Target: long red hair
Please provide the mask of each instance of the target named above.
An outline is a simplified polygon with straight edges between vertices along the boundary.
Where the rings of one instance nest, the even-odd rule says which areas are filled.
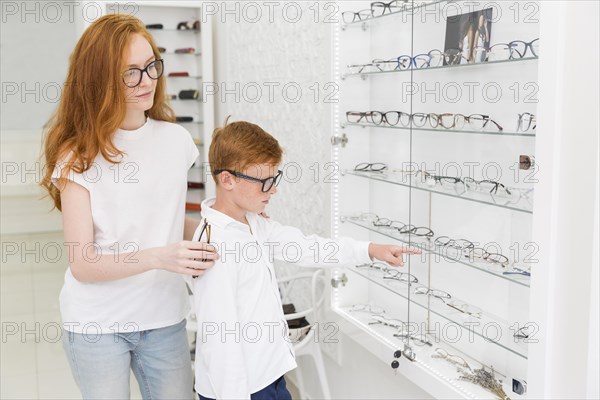
[[[112,135],[120,126],[126,116],[126,99],[122,73],[127,67],[124,55],[133,34],[140,34],[151,44],[155,58],[160,59],[160,53],[153,38],[139,19],[130,15],[122,14],[110,14],[102,17],[91,24],[82,35],[70,57],[70,64],[61,99],[57,110],[46,124],[42,151],[45,164],[44,174],[40,185],[47,190],[57,209],[62,210],[59,190],[51,181],[52,173],[59,162],[68,161],[62,166],[61,177],[65,177],[71,172],[82,173],[90,168],[99,151],[105,159],[114,164],[119,162],[112,159],[123,154],[113,143]],[[173,122],[175,118],[173,111],[166,102],[166,78],[162,76],[157,82],[153,106],[145,114],[152,119]],[[73,155],[67,160],[63,160],[71,151]]]

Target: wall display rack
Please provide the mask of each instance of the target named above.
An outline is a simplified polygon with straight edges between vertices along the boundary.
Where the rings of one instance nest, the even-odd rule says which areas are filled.
[[[339,167],[338,180],[333,189],[333,235],[420,248],[423,254],[410,257],[404,268],[393,268],[381,263],[349,266],[332,273],[332,307],[341,318],[341,329],[386,363],[438,398],[527,398],[528,345],[536,342],[537,326],[529,320],[530,283],[537,267],[537,246],[531,241],[536,172],[535,156],[537,88],[539,45],[539,4],[498,2],[488,5],[457,1],[396,1],[388,2],[340,1],[340,23],[334,28],[336,80],[340,87],[339,101],[333,108],[334,131],[332,157]]]

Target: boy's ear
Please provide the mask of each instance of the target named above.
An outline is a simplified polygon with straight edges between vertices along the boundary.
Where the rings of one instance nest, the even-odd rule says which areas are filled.
[[[234,178],[229,172],[225,171],[218,175],[219,183],[219,185],[223,188],[227,190],[231,190],[233,187],[233,178]]]

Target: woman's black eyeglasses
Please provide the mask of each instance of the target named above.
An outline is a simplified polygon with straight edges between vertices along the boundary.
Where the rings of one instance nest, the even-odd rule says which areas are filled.
[[[148,64],[144,69],[136,68],[131,68],[124,72],[122,76],[123,81],[127,87],[132,88],[137,87],[141,82],[143,78],[143,73],[146,72],[150,79],[155,80],[159,79],[163,75],[164,69],[164,64],[162,59],[158,59]]]
[[[224,169],[222,170],[216,170],[214,173],[215,176],[223,172],[227,172],[236,177],[250,181],[262,183],[262,192],[268,192],[274,186],[278,186],[282,176],[282,171],[278,170],[276,175],[272,177],[264,178],[266,179],[261,179],[253,177],[231,170]]]

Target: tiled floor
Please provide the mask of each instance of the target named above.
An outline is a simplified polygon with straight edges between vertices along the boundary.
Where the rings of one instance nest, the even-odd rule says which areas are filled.
[[[2,326],[2,339],[0,345],[0,370],[1,386],[0,399],[81,399],[80,393],[74,381],[60,341],[60,318],[58,299],[67,264],[65,256],[59,257],[57,249],[62,248],[63,242],[62,234],[54,233],[0,237],[2,248],[2,263],[0,267],[0,319]],[[141,399],[136,380],[131,376],[131,399]],[[288,381],[288,386],[296,399],[296,389]]]
[[[2,264],[0,268],[0,297],[2,333],[2,340],[0,344],[0,355],[1,399],[80,399],[81,395],[74,381],[60,341],[60,317],[58,299],[63,282],[67,263],[65,255],[58,251],[63,245],[62,233],[2,237]],[[141,399],[140,391],[132,374],[131,399]]]

